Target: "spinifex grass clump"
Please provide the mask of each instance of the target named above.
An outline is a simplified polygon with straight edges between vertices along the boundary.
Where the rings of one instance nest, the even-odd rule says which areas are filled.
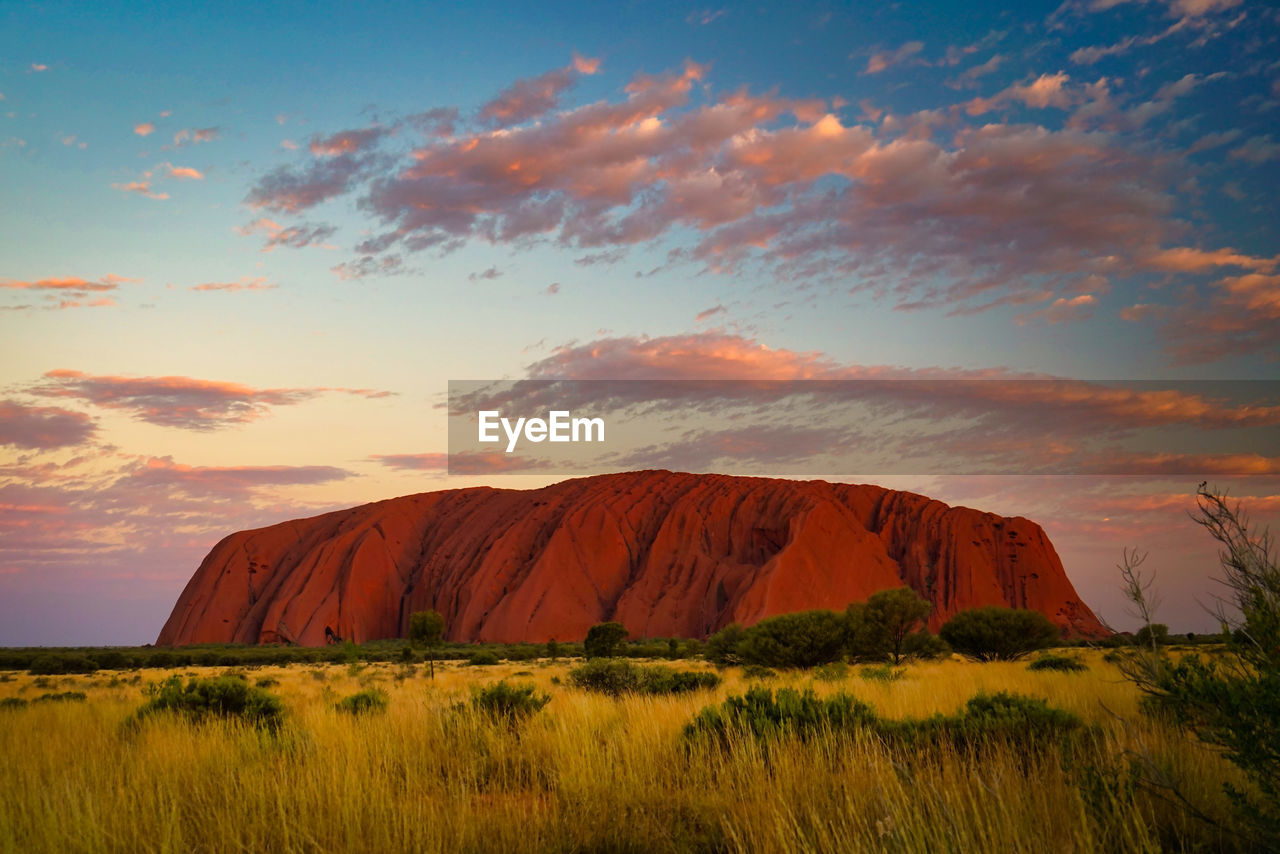
[[[846,732],[873,726],[877,720],[871,707],[848,694],[840,693],[821,699],[811,688],[801,692],[788,688],[781,689],[775,694],[767,688],[758,686],[749,689],[745,695],[730,697],[718,706],[708,706],[701,710],[685,728],[685,734],[690,737],[709,736],[726,744],[734,732],[761,738],[793,736],[803,740],[821,732]]]
[[[389,697],[384,691],[374,688],[366,689],[344,698],[335,705],[336,710],[355,715],[385,711],[389,704]]]
[[[208,678],[192,677],[184,685],[180,677],[174,676],[152,688],[150,700],[137,712],[137,721],[158,713],[173,712],[194,721],[202,721],[214,718],[240,720],[271,732],[278,729],[283,720],[284,710],[279,698],[264,690],[251,686],[243,679],[230,676]]]
[[[1078,659],[1070,656],[1050,654],[1045,654],[1028,664],[1027,670],[1034,671],[1077,672],[1087,671],[1088,667]]]
[[[905,668],[896,668],[888,664],[861,667],[860,675],[864,680],[889,683],[902,679],[905,675]]]
[[[638,666],[624,660],[614,659],[594,659],[570,671],[570,679],[575,686],[591,691],[616,696],[633,693],[662,694],[678,694],[719,686],[721,679],[717,674],[703,671],[678,670],[660,665],[648,666]]]
[[[84,692],[74,691],[66,691],[62,692],[55,692],[45,693],[37,697],[33,702],[83,702],[87,700],[87,696]]]
[[[805,740],[819,733],[851,733],[858,731],[874,734],[887,742],[916,747],[948,743],[958,748],[970,748],[996,742],[1027,748],[1054,743],[1083,729],[1082,721],[1070,712],[1050,707],[1042,700],[1005,693],[976,695],[956,714],[890,721],[879,718],[870,706],[843,692],[820,699],[811,688],[802,693],[785,687],[775,694],[765,687],[754,687],[742,696],[730,697],[718,706],[709,706],[700,711],[685,728],[686,737],[710,736],[725,744],[735,732],[760,739],[794,737]]]
[[[472,696],[471,703],[472,708],[496,721],[513,725],[541,710],[551,699],[549,695],[538,694],[534,684],[509,684],[504,680],[495,684],[475,691]]]
[[[1013,744],[1025,749],[1053,744],[1084,731],[1084,723],[1071,712],[1051,707],[1042,699],[1022,696],[1001,691],[995,694],[982,693],[970,699],[962,710],[953,715],[935,715],[928,718],[878,722],[877,732],[888,740],[912,746],[921,746],[948,743],[958,748],[972,748],[995,742]]]

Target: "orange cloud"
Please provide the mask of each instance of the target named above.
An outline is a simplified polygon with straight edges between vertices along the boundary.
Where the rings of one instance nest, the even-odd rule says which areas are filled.
[[[205,177],[199,170],[188,167],[176,167],[166,162],[165,166],[169,177],[180,179],[201,180]]]
[[[278,285],[272,284],[267,284],[265,279],[260,277],[254,278],[243,277],[239,282],[207,283],[193,286],[188,289],[197,292],[222,291],[236,292],[243,291],[262,291],[275,289]]]
[[[155,132],[156,128],[155,124],[151,122],[143,122],[135,125],[132,131],[136,134],[143,137],[147,136]]]

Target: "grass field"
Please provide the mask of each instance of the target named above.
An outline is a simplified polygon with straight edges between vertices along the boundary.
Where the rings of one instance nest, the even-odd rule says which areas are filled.
[[[229,722],[195,724],[160,715],[132,728],[125,723],[145,700],[144,686],[170,675],[163,671],[36,678],[24,673],[0,674],[0,699],[79,690],[88,699],[0,708],[0,849],[6,852],[636,851],[1091,851],[1232,850],[1234,838],[1134,781],[1129,764],[1140,756],[1179,783],[1196,809],[1229,826],[1231,812],[1221,784],[1242,783],[1232,766],[1190,738],[1139,713],[1137,692],[1096,651],[1081,653],[1091,669],[1083,674],[1028,672],[1025,663],[972,664],[958,659],[911,665],[902,679],[888,683],[863,679],[855,666],[842,681],[814,681],[811,672],[783,673],[763,684],[851,692],[888,718],[953,712],[978,691],[1007,690],[1040,697],[1101,727],[1101,739],[1025,752],[999,744],[972,751],[894,748],[870,736],[828,734],[805,742],[737,740],[727,747],[686,741],[681,730],[699,708],[750,687],[738,669],[729,669],[719,689],[672,697],[630,696],[617,700],[571,688],[566,675],[572,663],[527,662],[486,667],[438,664],[436,678],[394,664],[263,667],[245,671],[251,684],[268,677],[287,708],[287,722],[277,736]],[[514,729],[455,706],[474,688],[503,678],[534,682],[553,699],[542,711]],[[334,711],[335,701],[372,684],[390,694],[388,711],[358,717]],[[222,667],[179,672],[218,675]]]

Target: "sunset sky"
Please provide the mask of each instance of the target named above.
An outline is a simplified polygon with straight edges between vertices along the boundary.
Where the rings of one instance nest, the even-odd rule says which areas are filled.
[[[1280,322],[1280,9],[1258,0],[1072,0],[1040,6],[979,4],[689,6],[672,4],[266,4],[4,3],[0,9],[0,645],[151,643],[201,557],[226,533],[396,495],[484,483],[525,488],[560,478],[445,473],[447,381],[510,378],[670,379],[1059,378],[1090,380],[1276,380]],[[1165,602],[1156,617],[1179,631],[1217,628],[1196,602],[1212,594],[1215,544],[1186,517],[1200,479],[1229,488],[1262,523],[1280,521],[1280,458],[1224,452],[1221,459],[1146,464],[1147,476],[894,474],[876,482],[1042,523],[1082,597],[1105,619],[1128,628],[1114,568],[1126,546],[1147,549]],[[1080,402],[1100,432],[1155,418],[1172,427],[1280,427],[1280,399],[1248,410],[1196,389],[1168,397]]]

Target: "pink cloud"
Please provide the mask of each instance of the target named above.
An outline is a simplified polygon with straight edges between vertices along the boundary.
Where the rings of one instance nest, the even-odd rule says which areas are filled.
[[[1031,83],[1011,86],[989,98],[977,98],[965,104],[965,111],[970,115],[980,115],[999,108],[1011,102],[1019,102],[1026,106],[1038,109],[1053,107],[1060,109],[1067,109],[1077,101],[1077,95],[1065,87],[1070,78],[1067,74],[1059,72],[1055,74],[1043,74]]]
[[[1021,307],[1023,320],[1083,317],[1118,276],[1191,275],[1239,261],[1265,273],[1264,261],[1228,249],[1180,247],[1185,225],[1175,217],[1174,169],[1122,136],[1202,78],[1176,80],[1146,107],[1120,111],[1106,79],[1076,88],[1064,72],[1042,75],[969,105],[978,114],[1006,104],[1077,109],[1062,130],[1032,124],[968,123],[965,109],[925,111],[913,116],[884,116],[876,123],[853,122],[832,111],[834,102],[738,92],[714,94],[704,85],[707,68],[689,62],[681,71],[634,77],[619,97],[563,109],[561,84],[578,72],[566,66],[531,88],[512,86],[506,94],[542,92],[534,121],[518,122],[514,99],[500,110],[512,123],[445,135],[425,132],[408,158],[380,153],[354,131],[330,135],[306,161],[268,173],[248,192],[249,205],[297,213],[351,192],[376,229],[334,273],[345,278],[401,273],[409,253],[455,250],[472,240],[521,246],[542,241],[580,252],[584,262],[621,259],[633,245],[668,237],[676,243],[663,266],[689,265],[720,274],[766,273],[785,286],[820,285],[865,293],[903,310],[935,310],[955,315]],[[1210,325],[1196,324],[1194,351],[1207,354],[1223,348]],[[1163,327],[1170,351],[1185,347],[1171,325]],[[1267,336],[1249,336],[1243,341],[1266,349]],[[1185,299],[1182,291],[1167,290],[1164,300]]]
[[[207,128],[185,128],[175,133],[173,137],[173,146],[180,147],[189,144],[198,144],[212,141],[220,136],[220,128],[215,127]]]
[[[533,78],[518,80],[481,107],[479,114],[480,121],[496,126],[505,126],[519,124],[542,115],[558,106],[561,96],[574,82],[578,75],[591,75],[597,73],[601,60],[581,57],[575,54],[571,63],[566,67],[550,71]]]
[[[0,445],[6,445],[27,449],[46,450],[83,444],[95,437],[97,427],[92,418],[86,414],[56,407],[28,406],[13,400],[0,400]]]
[[[220,283],[214,282],[191,286],[189,290],[200,292],[223,291],[231,292],[250,291],[263,291],[275,289],[277,285],[267,283],[263,277],[251,278],[245,277],[236,282],[224,282]]]
[[[448,467],[448,454],[442,453],[423,453],[419,454],[373,454],[369,459],[394,470],[425,471],[445,471]]]
[[[104,408],[125,411],[138,420],[160,426],[199,431],[212,431],[250,422],[265,416],[272,407],[298,405],[327,392],[344,393],[372,399],[389,396],[390,392],[375,390],[319,387],[259,389],[238,383],[204,380],[181,376],[137,377],[102,375],[96,376],[73,370],[55,370],[44,374],[45,382],[32,386],[28,391],[39,396],[80,400]]]
[[[337,248],[326,242],[336,231],[335,227],[324,225],[315,225],[304,223],[287,227],[268,218],[261,218],[236,230],[246,236],[257,234],[265,234],[265,239],[262,252],[270,252],[280,247],[301,248],[312,246],[328,249]]]
[[[922,41],[909,41],[894,50],[874,53],[869,59],[863,74],[876,74],[884,71],[894,66],[902,64],[919,54],[924,46]]]
[[[133,128],[133,132],[137,135],[144,137],[149,135],[155,132],[156,128],[155,124],[151,122],[144,122],[136,124]]]

